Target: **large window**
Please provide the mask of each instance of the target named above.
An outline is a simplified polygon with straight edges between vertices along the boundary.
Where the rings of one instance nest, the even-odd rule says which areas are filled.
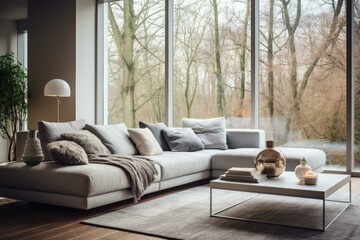
[[[107,86],[108,92],[107,96],[108,122],[112,123],[125,122],[128,127],[136,127],[138,120],[153,122],[162,121],[164,114],[164,88],[165,26],[164,22],[165,18],[165,6],[163,0],[155,1],[125,0],[112,2],[108,4],[108,41],[107,45],[108,59],[108,73]]]
[[[174,103],[176,109],[174,123],[179,126],[182,117],[206,118],[220,116],[226,116],[228,127],[250,127],[250,76],[249,72],[250,50],[250,1],[214,0],[210,1],[198,0],[175,0],[174,5]]]
[[[324,150],[327,154],[327,165],[344,168],[346,163],[346,77],[346,28],[345,1],[315,1],[309,0],[295,1],[281,0],[277,1],[271,0],[260,0],[260,9],[261,52],[260,85],[260,101],[261,105],[260,112],[260,128],[266,129],[267,137],[274,139],[277,144],[292,147],[312,147]]]
[[[359,1],[329,0],[246,0],[242,1],[226,0],[123,0],[106,3],[107,16],[105,25],[108,29],[107,50],[107,79],[107,92],[105,100],[108,123],[125,122],[128,127],[136,127],[138,121],[159,122],[167,122],[169,114],[174,126],[180,126],[182,117],[205,118],[225,116],[227,128],[243,128],[258,127],[266,131],[266,138],[275,140],[277,146],[318,148],[327,152],[327,169],[348,170],[351,165],[352,154],[348,138],[354,141],[355,169],[360,169],[360,125],[359,22]],[[354,29],[350,31],[347,10],[347,3],[354,5]],[[348,67],[350,53],[353,57],[353,83],[348,79],[352,68]],[[259,57],[259,69],[251,69],[254,60],[250,55]],[[259,4],[259,11],[251,15],[253,9],[251,3]],[[353,49],[349,50],[349,35],[354,38]],[[173,113],[167,112],[167,103],[173,103]],[[349,101],[349,87],[354,91],[354,97]],[[349,107],[353,102],[355,108],[354,117]],[[173,59],[168,69],[166,59]],[[346,135],[354,129],[355,137]],[[259,32],[259,41],[254,39]],[[355,124],[349,124],[353,118]],[[252,120],[251,116],[260,117]],[[255,100],[259,100],[259,108]],[[172,71],[166,75],[166,70]]]

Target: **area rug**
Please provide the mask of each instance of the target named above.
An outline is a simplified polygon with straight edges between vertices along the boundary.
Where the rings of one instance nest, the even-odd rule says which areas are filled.
[[[143,202],[117,211],[86,220],[82,223],[122,230],[169,239],[196,239],[203,240],[219,239],[223,240],[230,239],[308,239],[358,239],[360,232],[359,222],[360,214],[360,198],[354,195],[352,204],[347,208],[325,232],[321,231],[259,223],[210,217],[209,199],[210,191],[208,186],[200,186],[152,200]],[[232,191],[216,190],[213,193],[213,210],[215,211],[248,198],[249,200],[222,213],[230,216],[248,218],[264,221],[274,221],[278,223],[295,225],[301,227],[322,227],[322,201],[318,200],[270,195],[262,195]],[[329,222],[345,206],[341,203],[327,202],[326,221]],[[340,200],[346,200],[346,192],[341,192],[335,197]]]

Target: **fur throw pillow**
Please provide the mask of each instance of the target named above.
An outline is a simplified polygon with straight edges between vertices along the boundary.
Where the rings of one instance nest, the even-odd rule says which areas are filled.
[[[66,165],[81,165],[88,164],[88,158],[86,153],[83,148],[74,142],[70,141],[57,141],[50,143],[47,145],[47,149],[56,163]]]
[[[111,153],[106,147],[100,140],[100,139],[90,132],[91,131],[85,130],[81,130],[79,131],[75,131],[64,133],[63,132],[60,136],[61,140],[66,140],[73,141],[79,145],[84,149],[87,154],[111,154]]]

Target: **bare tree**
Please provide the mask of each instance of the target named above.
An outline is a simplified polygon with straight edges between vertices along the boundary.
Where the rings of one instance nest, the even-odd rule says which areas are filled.
[[[219,116],[223,116],[224,114],[223,106],[224,88],[222,71],[221,62],[221,55],[219,29],[218,8],[218,4],[217,0],[212,0],[212,4],[214,16],[214,27],[215,51],[215,72],[217,83],[217,111]]]
[[[354,17],[355,21],[354,22],[354,82],[355,92],[354,90],[355,96],[355,121],[355,125],[354,123],[355,129],[355,157],[356,167],[360,167],[360,5],[358,0],[356,0],[354,6],[355,6]]]
[[[287,118],[285,128],[287,133],[285,141],[287,141],[294,121],[294,119],[300,119],[300,104],[302,100],[302,97],[306,89],[309,79],[317,64],[332,42],[336,41],[337,34],[344,26],[345,22],[340,20],[339,18],[343,4],[343,0],[339,0],[336,4],[333,0],[333,15],[329,30],[327,34],[313,56],[312,60],[308,61],[311,63],[307,67],[301,79],[298,79],[298,67],[297,54],[295,42],[295,33],[300,21],[301,13],[301,0],[297,0],[296,9],[296,14],[293,22],[291,22],[288,7],[291,0],[282,0],[283,16],[288,35],[288,39],[290,60],[290,79],[292,92],[291,99],[291,104]]]
[[[296,98],[298,89],[297,72],[298,65],[297,60],[296,50],[295,43],[295,33],[300,21],[301,13],[301,0],[297,0],[297,7],[295,19],[294,18],[293,24],[290,19],[288,6],[291,0],[281,0],[283,7],[283,16],[287,31],[288,35],[288,39],[290,59],[290,78],[292,94],[292,102],[294,102]],[[293,116],[295,113],[299,113],[298,104],[293,104],[292,108],[290,109],[290,113],[287,117],[285,129],[286,129],[286,136],[287,138],[291,127]],[[289,139],[284,140],[287,142]]]
[[[245,94],[245,86],[246,78],[245,74],[246,68],[245,70],[246,64],[246,52],[247,48],[248,28],[250,16],[250,0],[247,0],[246,5],[246,9],[242,34],[242,40],[240,50],[240,57],[239,55],[240,60],[239,64],[240,64],[241,77],[240,78],[240,95],[239,104],[241,113],[240,117],[243,117],[243,113]]]
[[[110,89],[112,100],[109,104],[110,113],[117,116],[112,116],[114,121],[122,120],[130,127],[135,127],[137,118],[144,116],[149,120],[151,116],[157,119],[161,118],[163,104],[158,104],[159,99],[162,95],[163,89],[163,78],[155,77],[152,75],[154,72],[159,73],[159,68],[163,69],[164,61],[163,59],[164,49],[159,49],[163,43],[164,30],[163,25],[164,10],[161,9],[162,4],[158,1],[147,1],[140,3],[135,2],[132,0],[125,0],[121,2],[113,2],[109,4],[109,19],[110,33],[113,40],[110,45],[109,50],[113,55],[110,59],[109,66],[113,74],[108,78],[112,79],[112,86],[117,87],[114,89]]]
[[[110,25],[112,28],[112,36],[115,40],[115,44],[118,52],[121,57],[121,63],[124,67],[121,92],[122,99],[123,103],[123,107],[122,111],[124,120],[132,126],[135,126],[135,105],[134,101],[135,77],[135,67],[133,51],[134,52],[135,33],[136,27],[135,28],[136,17],[134,11],[134,4],[133,0],[124,0],[122,8],[123,10],[123,27],[122,32],[117,24],[111,4],[109,6],[109,17]],[[111,3],[114,4],[120,4],[118,3]]]
[[[199,53],[198,53],[200,45],[201,45],[207,25],[200,21],[195,16],[193,26],[195,27],[190,27],[189,34],[188,38],[183,40],[184,44],[187,44],[184,47],[186,62],[185,85],[185,95],[184,93],[186,104],[186,116],[191,118],[191,112],[197,92],[198,87],[199,83],[198,74],[198,66],[197,62]],[[191,85],[192,81],[194,83],[192,87]]]
[[[274,66],[274,53],[273,49],[274,33],[274,0],[269,0],[269,9],[268,26],[267,47],[267,72],[268,94],[268,99],[267,104],[269,111],[269,116],[271,120],[271,124],[273,132],[272,134],[275,135],[276,131],[274,120],[274,74],[273,70]],[[277,137],[273,136],[275,140],[275,138]]]

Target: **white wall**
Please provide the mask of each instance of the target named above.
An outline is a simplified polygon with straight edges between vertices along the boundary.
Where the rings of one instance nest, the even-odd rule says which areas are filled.
[[[88,123],[95,123],[95,71],[96,67],[95,64],[96,60],[95,58],[96,52],[95,41],[96,35],[95,31],[96,17],[96,1],[82,0],[77,0],[76,3],[76,119],[86,119]]]
[[[3,55],[12,52],[14,53],[16,58],[17,46],[17,37],[16,22],[11,20],[0,19],[0,55]],[[0,163],[2,162],[6,162],[7,160],[9,142],[5,139],[0,138]]]

